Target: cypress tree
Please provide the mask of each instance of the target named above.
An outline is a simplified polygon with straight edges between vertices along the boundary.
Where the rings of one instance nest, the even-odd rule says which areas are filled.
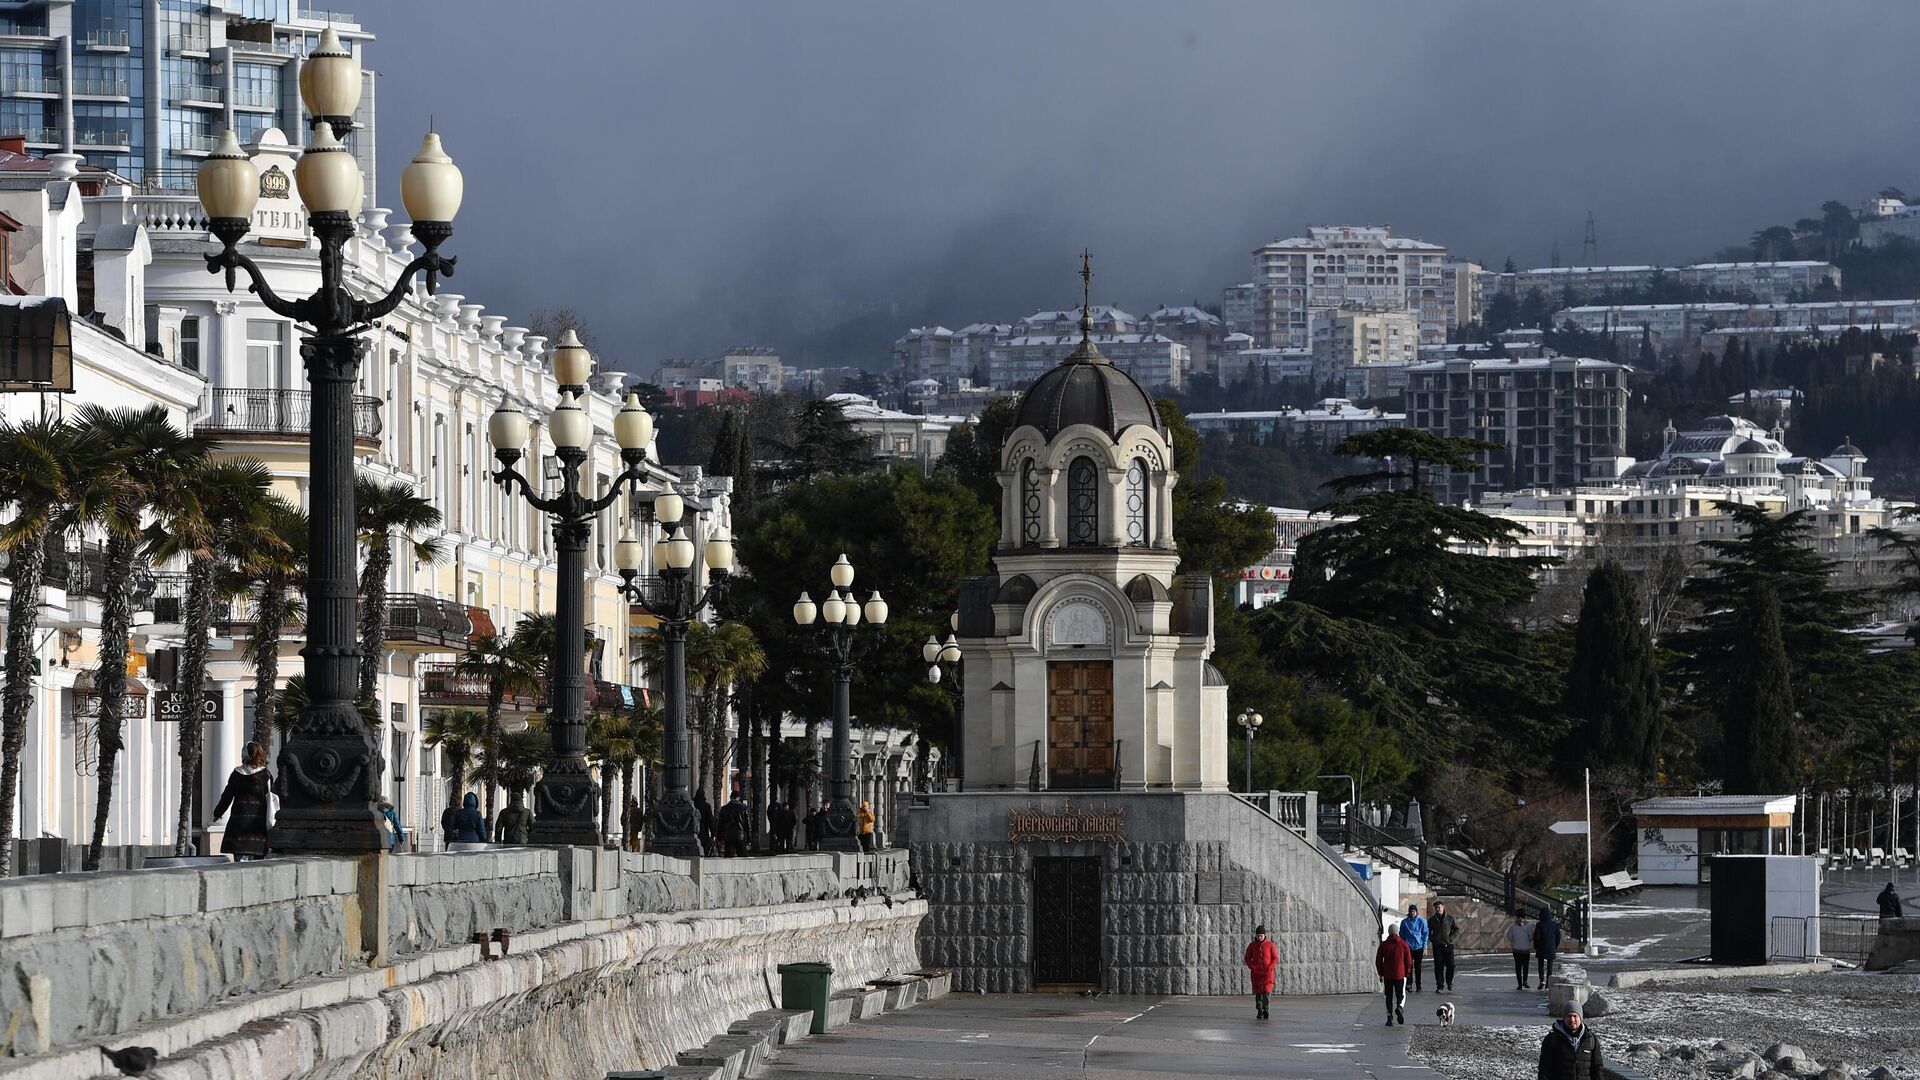
[[[1570,767],[1620,765],[1651,773],[1657,764],[1661,724],[1661,700],[1653,643],[1640,617],[1641,601],[1635,581],[1619,561],[1609,558],[1594,568],[1587,577],[1563,697],[1563,710],[1577,721],[1568,738],[1562,758]]]
[[[1798,791],[1800,750],[1792,684],[1782,630],[1781,605],[1773,589],[1763,586],[1750,596],[1748,634],[1741,651],[1741,677],[1725,698],[1721,719],[1724,738],[1723,774],[1726,791],[1731,794],[1790,794]]]

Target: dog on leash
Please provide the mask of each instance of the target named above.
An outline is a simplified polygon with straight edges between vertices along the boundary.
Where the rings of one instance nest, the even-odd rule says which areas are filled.
[[[1441,1004],[1436,1011],[1440,1026],[1450,1026],[1454,1023],[1456,1008],[1454,1003],[1449,1002]]]

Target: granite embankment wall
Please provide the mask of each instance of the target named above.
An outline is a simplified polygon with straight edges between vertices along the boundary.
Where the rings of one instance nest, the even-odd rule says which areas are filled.
[[[1361,992],[1374,987],[1372,958],[1381,928],[1378,907],[1342,866],[1310,843],[1231,794],[987,792],[935,796],[911,811],[909,846],[930,912],[920,935],[924,962],[952,970],[955,989],[1026,993],[1032,986],[1034,914],[1033,860],[1037,857],[1091,857],[1100,860],[1101,987],[1108,992],[1131,994],[1243,994],[1248,988],[1241,955],[1256,925],[1267,925],[1280,952],[1275,991],[1284,995]],[[1036,806],[1055,813],[1068,803],[1087,811],[1125,810],[1125,838],[1114,842],[1007,842],[1008,811]]]
[[[687,861],[584,849],[510,848],[468,853],[275,860],[207,868],[114,872],[0,881],[0,1078],[58,1080],[104,1075],[94,1043],[153,1045],[162,1053],[161,1080],[318,1077],[597,1076],[610,1069],[661,1067],[748,1014],[777,1004],[777,965],[798,959],[833,962],[838,989],[919,966],[914,941],[926,905],[908,892],[905,853]],[[509,954],[486,961],[472,934],[508,930]]]

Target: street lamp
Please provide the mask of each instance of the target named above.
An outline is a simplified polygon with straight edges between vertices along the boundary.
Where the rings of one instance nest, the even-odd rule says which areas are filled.
[[[818,618],[826,631],[820,650],[833,666],[834,677],[830,788],[830,804],[822,822],[821,851],[859,851],[857,824],[853,802],[850,754],[850,689],[853,672],[870,647],[858,647],[853,631],[863,617],[876,628],[884,626],[889,607],[878,591],[873,592],[863,607],[851,594],[854,569],[843,553],[830,569],[831,586],[825,600],[815,604],[804,591],[792,610],[797,625],[813,626]]]
[[[732,544],[724,531],[710,535],[705,545],[705,560],[713,580],[703,591],[693,581],[694,544],[690,536],[690,523],[683,522],[684,499],[670,491],[654,498],[650,514],[668,531],[654,546],[657,579],[642,579],[639,574],[644,554],[642,543],[629,534],[616,545],[616,564],[624,581],[622,590],[631,601],[658,619],[665,650],[664,764],[664,791],[656,801],[649,850],[666,856],[691,857],[702,854],[698,836],[699,814],[690,797],[690,761],[687,723],[685,644],[689,626],[711,602],[717,604],[726,587],[733,563]]]
[[[1246,742],[1245,767],[1245,791],[1251,794],[1252,789],[1253,740],[1264,720],[1260,713],[1243,711],[1238,714],[1237,723],[1244,730]]]
[[[543,498],[517,467],[531,432],[526,415],[510,401],[502,404],[489,419],[488,434],[500,467],[491,478],[509,493],[517,489],[530,505],[551,517],[558,563],[549,730],[552,736],[550,755],[534,793],[533,843],[598,847],[602,841],[597,819],[600,786],[592,779],[586,755],[585,676],[585,604],[586,552],[595,515],[615,501],[625,488],[641,482],[654,421],[631,392],[611,425],[625,468],[597,498],[582,494],[579,477],[593,435],[591,422],[580,406],[592,359],[570,329],[554,351],[554,372],[560,384],[560,402],[549,415],[547,428],[560,463],[560,491]]]
[[[956,612],[950,619],[950,631],[944,643],[931,634],[921,649],[923,659],[929,664],[928,680],[940,686],[947,668],[953,677],[946,681],[954,711],[949,744],[951,753],[942,760],[942,773],[948,771],[947,761],[958,761],[962,721],[964,713],[964,688],[961,681],[961,653],[957,639],[958,616]]]
[[[364,193],[358,162],[339,140],[351,130],[363,80],[359,63],[329,27],[300,71],[301,96],[313,120],[314,133],[296,166],[294,179],[319,245],[320,287],[306,299],[280,298],[253,260],[239,252],[260,193],[261,177],[229,129],[197,172],[197,191],[221,250],[205,256],[209,273],[223,273],[229,292],[235,287],[236,270],[245,270],[260,301],[271,311],[312,328],[301,348],[311,389],[309,568],[306,590],[307,644],[302,650],[309,701],[283,743],[277,763],[286,782],[270,840],[275,850],[290,852],[373,852],[383,845],[377,809],[383,755],[354,702],[359,656],[352,394],[365,344],[361,336],[373,321],[393,312],[409,293],[415,275],[424,271],[429,294],[441,274],[452,275],[455,259],[439,255],[463,196],[463,178],[432,132],[402,175],[403,201],[424,252],[409,263],[384,297],[361,300],[348,291],[342,256]]]

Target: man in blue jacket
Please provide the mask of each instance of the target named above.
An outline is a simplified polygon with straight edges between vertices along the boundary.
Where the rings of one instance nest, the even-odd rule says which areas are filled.
[[[1411,957],[1410,967],[1412,990],[1419,993],[1422,989],[1422,961],[1429,938],[1429,927],[1427,921],[1421,916],[1418,904],[1410,904],[1398,930],[1399,935],[1410,951]]]

